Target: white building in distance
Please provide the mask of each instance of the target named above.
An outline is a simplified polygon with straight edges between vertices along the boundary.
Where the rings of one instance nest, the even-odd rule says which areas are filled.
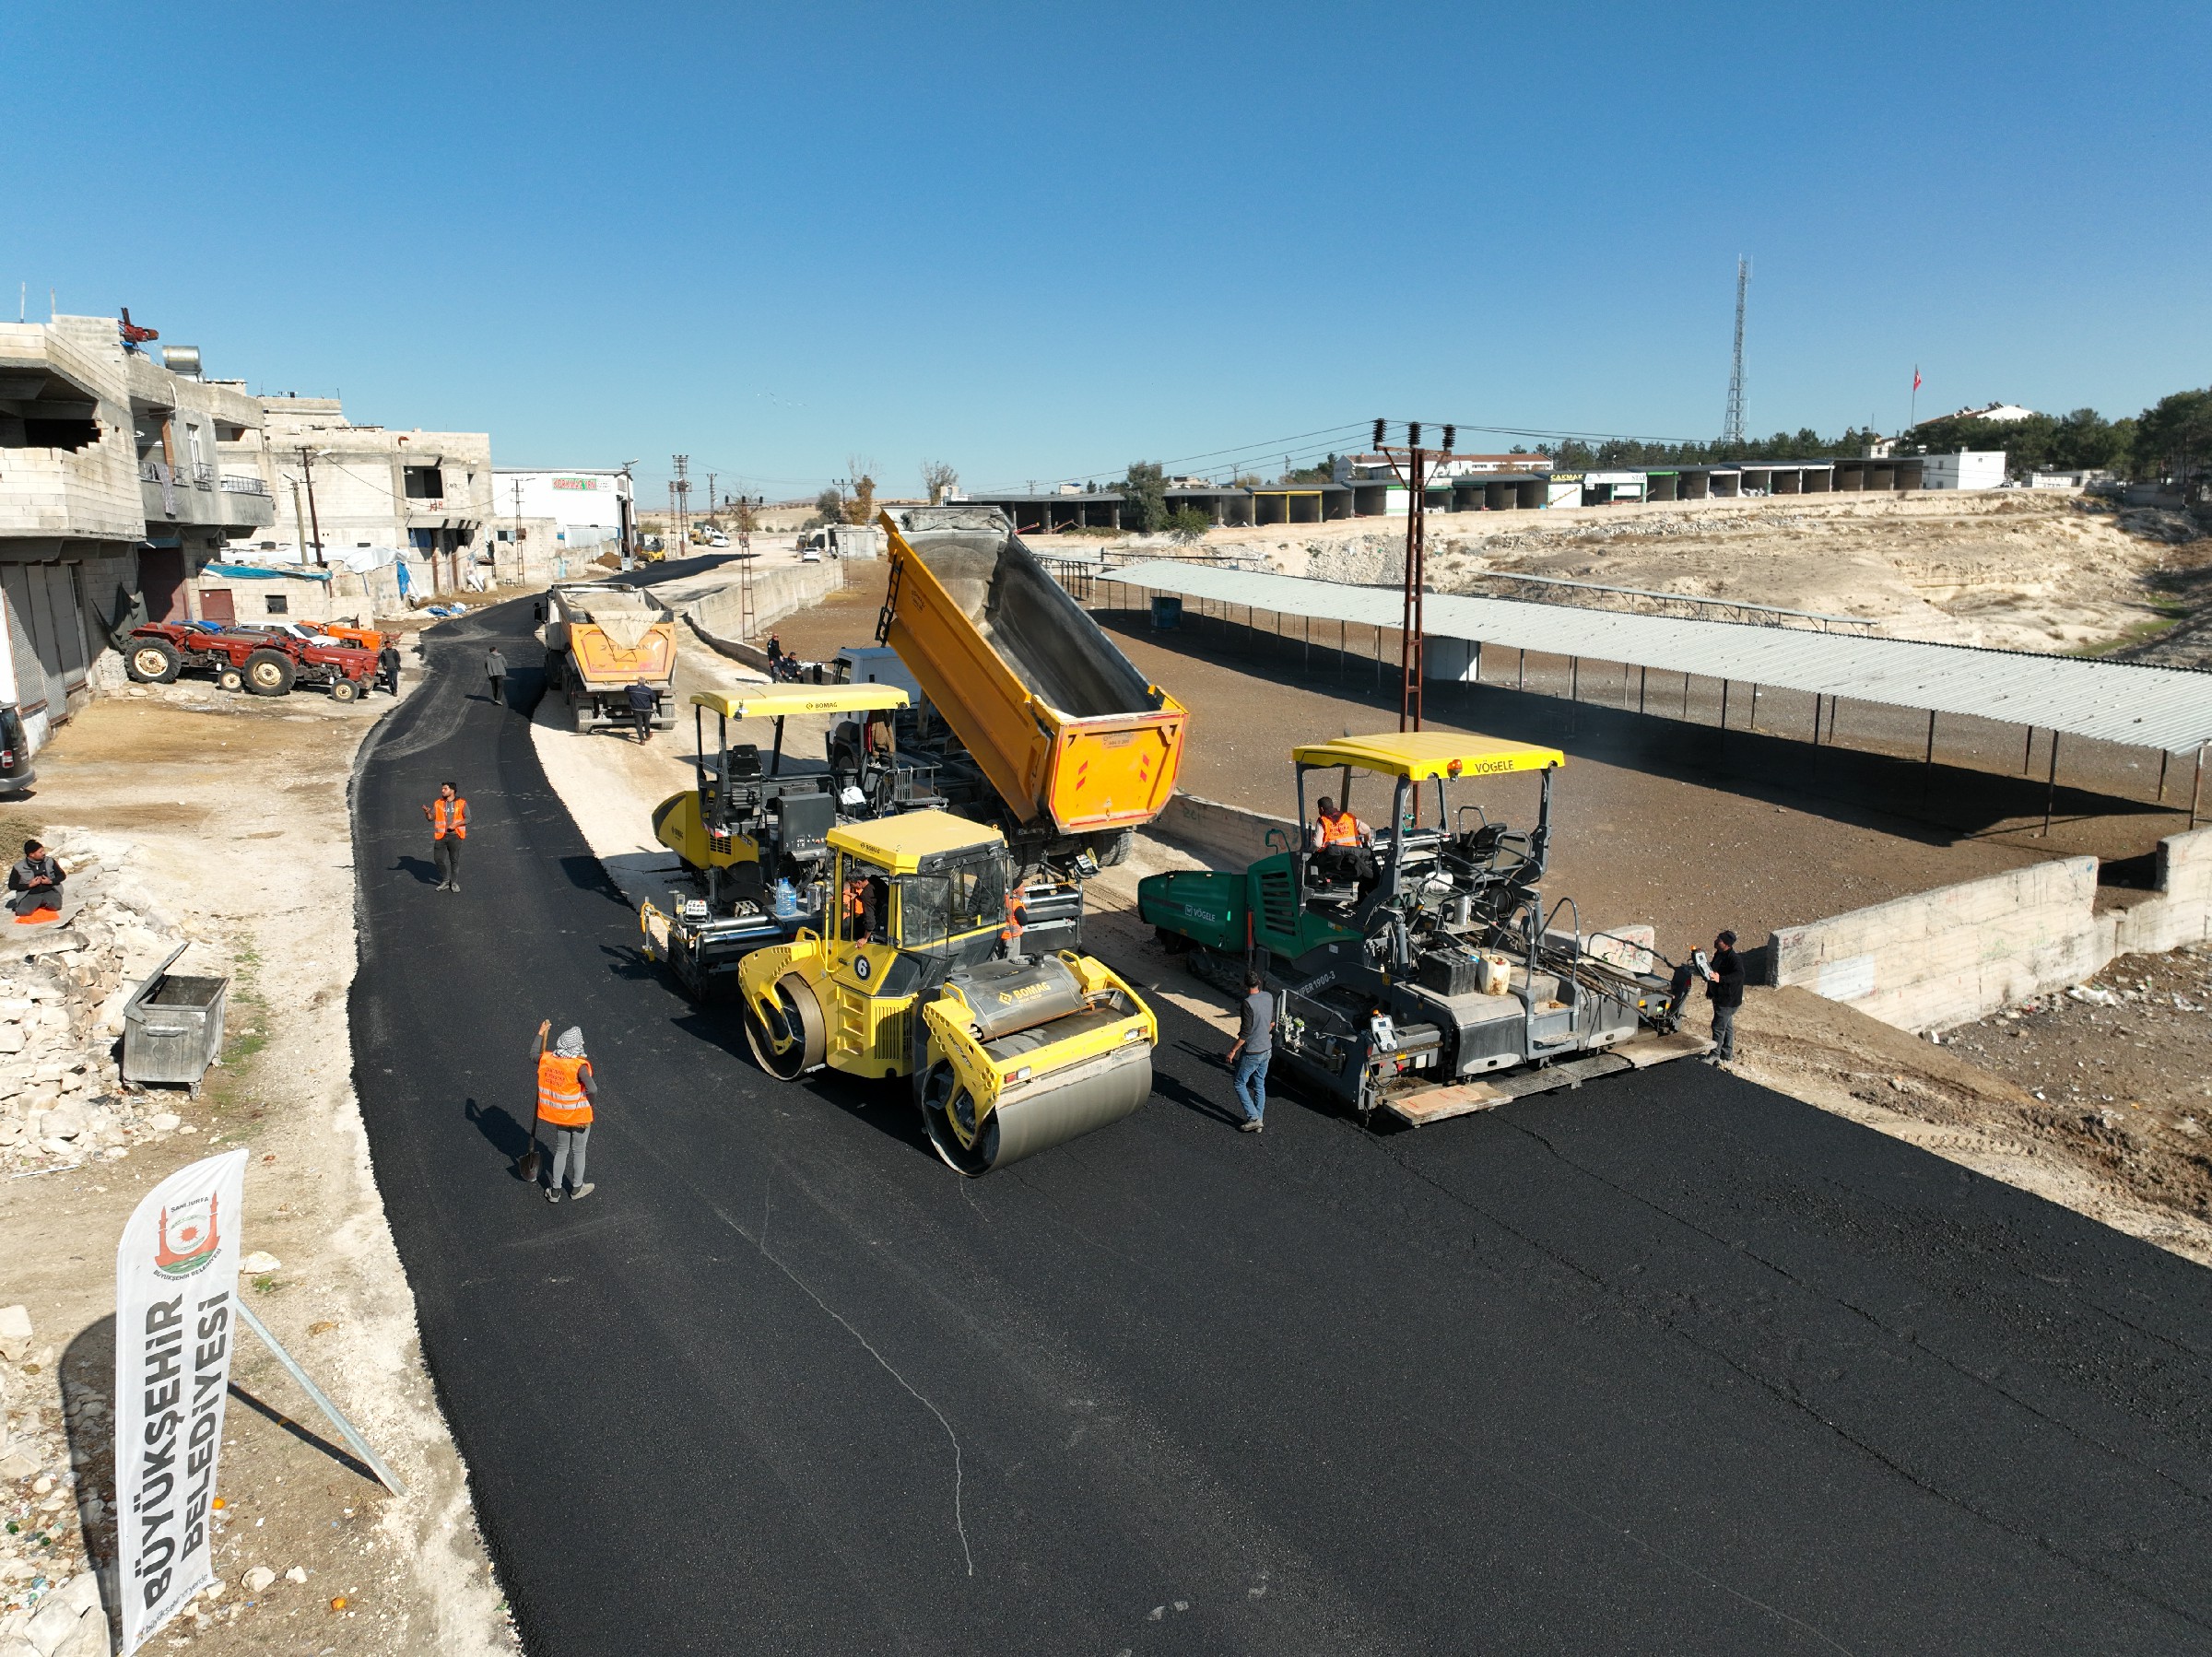
[[[511,535],[514,529],[536,523],[550,523],[557,544],[572,551],[618,542],[634,513],[633,482],[628,471],[621,467],[530,468],[493,467],[494,525]]]

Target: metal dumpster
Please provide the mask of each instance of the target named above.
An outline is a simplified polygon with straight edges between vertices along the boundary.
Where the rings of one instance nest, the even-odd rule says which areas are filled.
[[[228,978],[173,975],[168,970],[190,945],[181,946],[141,984],[125,1007],[122,1077],[127,1082],[197,1086],[222,1045]]]

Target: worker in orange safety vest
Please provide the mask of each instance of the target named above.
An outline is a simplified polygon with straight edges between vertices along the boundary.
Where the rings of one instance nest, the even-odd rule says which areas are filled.
[[[591,1193],[595,1186],[584,1179],[587,1145],[596,1095],[595,1081],[580,1028],[567,1028],[547,1051],[551,1020],[544,1020],[536,1037],[536,1118],[553,1127],[555,1146],[547,1194],[549,1203],[560,1201],[565,1175],[572,1173],[571,1200],[581,1200]]]
[[[466,838],[469,819],[467,801],[458,795],[456,785],[449,781],[441,785],[438,798],[422,808],[432,826],[434,859],[441,877],[438,889],[458,892],[458,866],[462,846]]]
[[[1333,798],[1324,795],[1319,800],[1317,819],[1309,831],[1312,850],[1321,850],[1335,846],[1359,846],[1371,843],[1371,831],[1368,826],[1346,811],[1339,812]]]

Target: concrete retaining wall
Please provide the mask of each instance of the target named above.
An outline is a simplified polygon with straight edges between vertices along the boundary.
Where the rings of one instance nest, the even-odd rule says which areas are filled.
[[[2113,929],[2112,953],[2155,953],[2212,939],[2212,828],[2203,828],[2162,839],[2156,853],[2156,896],[2100,917]]]
[[[2098,859],[2075,856],[1921,893],[1807,924],[1777,930],[1771,942],[1774,982],[1804,987],[1909,1031],[1940,1030],[2088,979],[2122,953],[2154,953],[2212,938],[2212,829],[2200,829],[2162,840],[2157,858],[2158,890],[2126,906],[2098,913]]]
[[[844,586],[845,566],[841,561],[825,561],[819,564],[800,564],[756,572],[753,582],[756,631],[763,633],[783,617],[813,605]],[[679,612],[703,640],[722,653],[763,672],[768,671],[765,652],[740,638],[742,606],[739,588],[735,582],[700,594]],[[853,644],[868,643],[870,640],[853,639]]]
[[[1238,868],[1297,843],[1298,827],[1294,822],[1178,792],[1150,827],[1150,832],[1180,842]],[[1288,838],[1270,847],[1265,837],[1271,828]]]

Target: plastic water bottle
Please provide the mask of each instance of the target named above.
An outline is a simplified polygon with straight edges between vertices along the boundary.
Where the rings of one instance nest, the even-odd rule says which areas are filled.
[[[780,921],[788,921],[795,918],[799,911],[795,890],[789,878],[781,878],[775,885],[773,898],[773,914]]]

